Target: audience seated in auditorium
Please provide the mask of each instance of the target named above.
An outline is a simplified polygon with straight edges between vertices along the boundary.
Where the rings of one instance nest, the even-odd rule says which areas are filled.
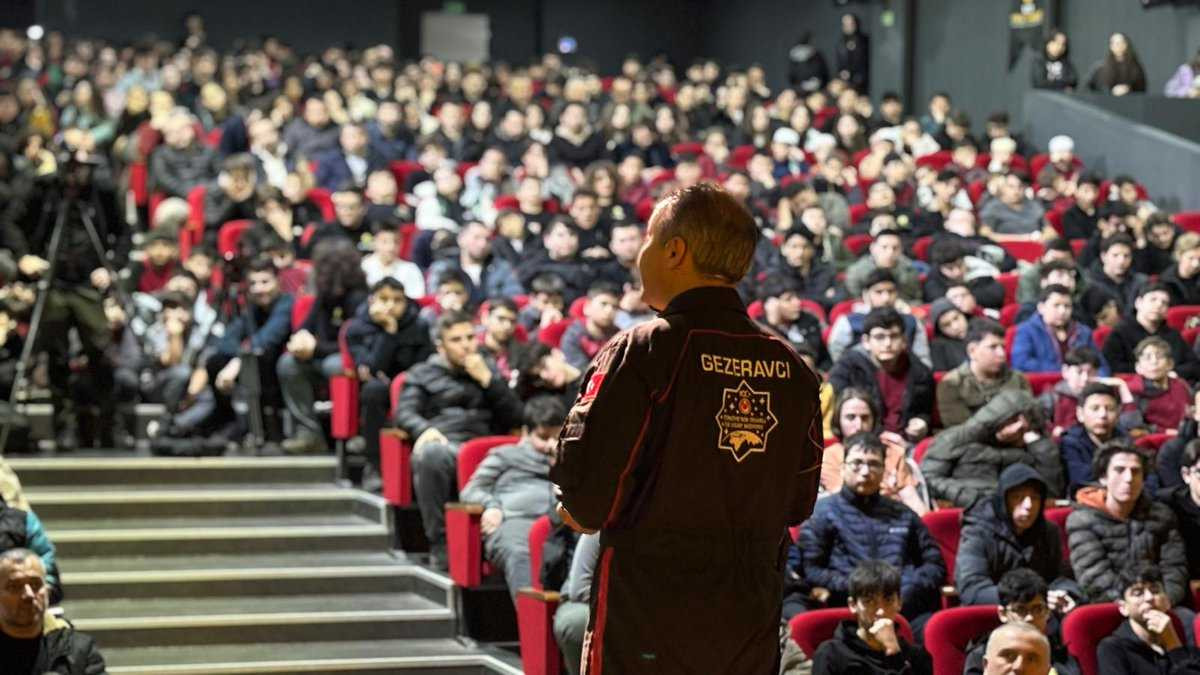
[[[417,299],[425,295],[425,280],[419,268],[412,262],[399,258],[399,233],[394,226],[384,223],[376,223],[372,228],[373,238],[372,242],[373,252],[363,257],[362,266],[368,285],[373,286],[385,277],[397,279],[403,286],[404,292],[409,298]]]
[[[343,185],[349,184],[358,189],[366,188],[368,174],[386,166],[384,158],[376,153],[369,144],[369,139],[366,129],[360,124],[351,123],[342,125],[338,133],[338,147],[312,158],[317,164],[315,180],[318,187],[330,190],[336,189]]]
[[[435,328],[437,353],[410,369],[395,409],[394,420],[413,440],[413,470],[416,501],[420,510],[426,536],[431,546],[431,562],[438,566],[445,565],[445,520],[443,507],[453,496],[457,452],[463,442],[479,436],[508,433],[520,424],[520,402],[503,379],[479,352],[471,316],[460,312],[447,310],[438,318]]]
[[[203,216],[206,240],[215,243],[218,230],[225,223],[233,220],[256,219],[258,211],[256,201],[257,175],[253,157],[244,152],[226,157],[220,164],[220,170],[215,180],[208,184],[204,193]]]
[[[1176,675],[1200,673],[1200,652],[1186,644],[1186,636],[1178,633],[1171,616],[1173,602],[1169,592],[1170,584],[1166,570],[1149,561],[1142,561],[1122,569],[1118,580],[1119,594],[1115,600],[1122,615],[1127,618],[1110,636],[1100,641],[1097,650],[1098,675],[1147,675],[1165,673]]]
[[[1059,632],[1058,618],[1075,608],[1075,600],[1064,591],[1048,589],[1046,580],[1036,572],[1024,567],[1015,567],[1002,576],[997,587],[998,614],[1002,625],[1021,623],[1031,625],[1045,635],[1050,644],[1050,663],[1056,675],[1079,675],[1081,671],[1078,664],[1067,650]],[[990,637],[986,638],[982,636],[969,644],[963,675],[982,675],[984,671],[984,659]]]
[[[917,319],[907,313],[907,305],[898,300],[895,278],[890,270],[881,270],[872,271],[864,283],[860,302],[854,303],[850,311],[834,320],[827,343],[830,358],[836,363],[845,352],[861,344],[866,316],[873,310],[884,308],[893,308],[904,311],[901,315],[904,326],[904,333],[910,353],[929,368],[931,363],[929,341],[924,328]]]
[[[822,644],[813,656],[812,675],[849,675],[853,673],[932,675],[933,667],[930,657],[921,646],[909,643],[898,634],[896,621],[903,605],[902,571],[884,561],[867,559],[854,566],[846,577],[847,603],[854,614],[854,620],[841,622],[833,637]]]
[[[947,287],[954,283],[965,283],[981,306],[999,310],[1005,303],[1005,289],[994,277],[1000,272],[996,267],[974,257],[969,267],[967,260],[968,252],[965,247],[951,240],[930,250],[929,260],[931,271],[923,283],[925,301],[930,302],[946,295]]]
[[[1012,347],[1011,362],[1015,369],[1024,372],[1054,372],[1061,369],[1063,356],[1070,349],[1093,345],[1092,330],[1072,317],[1073,305],[1070,288],[1060,285],[1052,284],[1042,289],[1037,306],[1037,313],[1018,325]],[[1108,375],[1110,371],[1102,355],[1099,374]]]
[[[1039,407],[1036,401],[1026,392],[1008,389],[999,392],[966,422],[943,431],[935,436],[921,464],[933,499],[947,501],[958,507],[968,507],[977,500],[991,494],[1004,468],[1015,463],[1025,463],[1034,468],[1046,483],[1049,497],[1060,497],[1063,493],[1064,484],[1058,448],[1053,440],[1043,435]]]
[[[434,352],[429,325],[419,317],[418,304],[407,297],[401,282],[392,277],[385,276],[370,287],[370,294],[358,309],[346,331],[346,345],[354,364],[356,376],[360,382],[360,417],[367,464],[363,481],[364,487],[375,487],[379,474],[379,434],[385,425],[391,405],[390,386],[395,377],[429,358]]]
[[[1056,237],[1044,242],[1045,249],[1037,262],[1024,267],[1019,273],[1019,280],[1016,295],[1017,304],[1034,306],[1037,302],[1040,289],[1049,283],[1058,283],[1075,289],[1074,297],[1078,297],[1086,286],[1086,279],[1075,259],[1075,255],[1070,242],[1066,238]],[[1075,282],[1073,286],[1063,282],[1062,277],[1055,277],[1053,281],[1047,282],[1046,266],[1058,261],[1069,264],[1070,276]],[[1058,268],[1065,271],[1069,268]]]
[[[293,163],[315,160],[324,153],[333,151],[337,148],[339,139],[339,126],[330,119],[329,110],[324,100],[318,95],[312,95],[304,100],[301,116],[294,118],[284,127],[283,139],[288,149],[289,157]]]
[[[802,345],[809,347],[817,355],[816,360],[818,367],[822,370],[828,370],[831,364],[822,336],[822,325],[818,318],[802,307],[800,288],[794,278],[780,275],[771,275],[758,285],[758,298],[762,302],[763,316],[757,323],[798,349]]]
[[[998,242],[1013,241],[1037,241],[1053,238],[1057,234],[1044,220],[1045,210],[1037,200],[1029,197],[1027,179],[1017,172],[1011,171],[1004,176],[996,198],[988,201],[980,208],[979,219],[982,223],[981,234]]]
[[[1003,598],[1005,578],[1019,568],[1036,576],[1044,589],[1047,585],[1054,590],[1050,599],[1063,614],[1075,605],[1072,596],[1082,597],[1080,590],[1070,577],[1068,561],[1064,559],[1062,542],[1065,535],[1056,524],[1044,518],[1049,501],[1047,484],[1036,470],[1024,463],[1015,463],[1001,471],[995,495],[978,501],[965,512],[955,566],[955,583],[961,600],[965,605],[988,604],[1008,605],[1011,601]]]
[[[936,397],[940,421],[944,427],[956,426],[965,422],[999,392],[1007,389],[1020,390],[1033,393],[1025,376],[1009,367],[1005,352],[1004,329],[998,324],[988,319],[974,319],[965,335],[966,360],[947,372],[938,385]]]
[[[57,605],[62,601],[63,591],[59,576],[55,546],[48,536],[40,519],[28,506],[20,507],[6,503],[4,499],[0,497],[0,554],[12,549],[27,549],[39,557],[45,576],[45,582],[48,588],[48,597],[50,604]]]
[[[70,666],[68,672],[89,675],[103,675],[106,671],[104,660],[92,638],[76,630],[66,621],[47,611],[51,593],[51,583],[41,558],[31,550],[24,548],[13,548],[0,553],[0,665],[5,673],[36,675],[49,672],[64,672],[59,669]]]
[[[334,206],[335,218],[333,222],[322,223],[316,227],[304,247],[305,257],[310,257],[318,244],[325,239],[334,238],[348,238],[362,253],[371,249],[366,244],[370,237],[370,225],[366,218],[366,210],[363,193],[350,186],[343,186],[334,191],[331,198]]]
[[[585,296],[592,277],[590,266],[579,257],[579,233],[569,218],[556,217],[547,224],[542,235],[542,248],[525,262],[516,272],[523,287],[529,288],[533,279],[541,274],[552,273],[558,276],[564,284],[562,293],[564,301],[568,307],[575,299]]]
[[[1100,185],[1102,181],[1101,177],[1095,174],[1089,173],[1081,176],[1077,182],[1074,197],[1074,204],[1062,214],[1062,229],[1063,237],[1069,240],[1088,239],[1096,229],[1099,214],[1097,209]]]
[[[583,311],[585,318],[581,321],[575,321],[563,332],[560,348],[568,363],[577,369],[585,370],[593,358],[618,331],[615,323],[620,295],[615,287],[607,282],[600,281],[594,283],[589,289]]]
[[[1105,340],[1103,351],[1105,358],[1115,373],[1131,373],[1135,371],[1136,358],[1134,352],[1137,345],[1147,338],[1153,336],[1161,338],[1169,344],[1174,370],[1179,376],[1189,381],[1200,379],[1200,357],[1183,339],[1179,331],[1166,324],[1167,309],[1172,305],[1167,285],[1160,283],[1148,283],[1140,289],[1134,301],[1132,312],[1126,314]]]
[[[846,447],[843,441],[861,432],[877,433],[886,450],[884,472],[879,493],[902,503],[919,515],[923,515],[930,510],[928,490],[919,467],[909,456],[910,444],[898,434],[881,430],[877,404],[868,393],[856,388],[848,388],[839,392],[832,413],[832,437],[838,442],[826,445],[822,456],[820,487],[822,494],[833,494],[841,491]]]
[[[1136,236],[1136,248],[1134,252],[1134,268],[1136,272],[1150,276],[1157,276],[1166,272],[1174,263],[1173,253],[1176,239],[1181,233],[1168,214],[1156,210],[1145,217],[1141,236]]]
[[[1128,388],[1122,389],[1100,381],[1094,381],[1087,384],[1079,395],[1076,410],[1078,423],[1066,429],[1059,439],[1064,464],[1066,468],[1068,484],[1068,495],[1074,495],[1079,488],[1093,483],[1098,478],[1092,472],[1092,464],[1097,448],[1111,441],[1128,437],[1117,425],[1123,410],[1128,412],[1133,403],[1123,397],[1129,396]]]
[[[863,256],[846,270],[845,287],[848,293],[853,296],[862,295],[866,290],[871,273],[880,269],[890,271],[894,277],[899,297],[906,302],[917,304],[922,298],[920,279],[912,260],[903,254],[902,240],[897,230],[885,230],[875,234],[869,248],[869,255]]]
[[[934,401],[934,389],[932,373],[925,364],[913,357],[908,347],[903,318],[896,310],[886,307],[872,310],[863,321],[860,345],[845,352],[836,362],[830,373],[829,380],[835,391],[851,387],[859,388],[871,393],[879,406],[883,430],[904,434],[911,442],[919,441],[930,433]]]
[[[185,108],[176,108],[170,112],[162,129],[164,143],[156,148],[150,158],[149,179],[152,187],[170,196],[187,198],[192,189],[205,184],[217,176],[217,154],[196,138],[195,119]]]
[[[1188,596],[1187,565],[1186,552],[1174,514],[1169,506],[1152,500],[1144,491],[1149,459],[1127,442],[1115,441],[1100,447],[1093,460],[1093,470],[1101,487],[1081,491],[1077,497],[1079,504],[1066,520],[1071,566],[1077,580],[1090,602],[1105,602],[1120,599],[1124,590],[1119,574],[1140,562],[1154,562],[1160,566],[1170,606],[1180,605]]]
[[[484,509],[480,521],[485,557],[503,573],[511,596],[515,599],[518,590],[528,585],[531,575],[528,539],[530,530],[535,520],[550,513],[556,501],[554,487],[548,476],[554,450],[567,410],[559,400],[553,397],[540,396],[529,400],[524,406],[521,438],[517,443],[492,449],[475,470],[459,497],[463,502],[482,505]]]
[[[429,266],[428,279],[439,279],[447,270],[456,269],[465,274],[468,282],[468,306],[477,307],[486,299],[494,297],[512,297],[525,292],[511,265],[501,257],[492,254],[489,238],[489,228],[480,222],[470,221],[463,224],[457,235],[457,256],[436,260]]]
[[[1134,405],[1122,415],[1122,427],[1135,434],[1150,433],[1165,433],[1175,430],[1186,417],[1188,407],[1192,401],[1192,390],[1183,379],[1173,375],[1174,363],[1169,342],[1153,335],[1140,341],[1134,351],[1136,377],[1130,381],[1129,387],[1134,399]]]
[[[818,303],[828,308],[838,296],[838,286],[835,280],[836,269],[817,256],[816,237],[804,223],[784,232],[779,248],[780,254],[775,266],[767,271],[768,278],[777,276],[786,278],[795,282],[798,296]],[[815,211],[819,211],[819,207],[810,207]],[[820,219],[825,218],[822,212]]]
[[[344,323],[354,317],[367,297],[366,280],[361,268],[358,253],[350,242],[342,239],[327,239],[315,249],[313,261],[315,298],[306,319],[287,341],[286,352],[279,359],[276,369],[284,400],[296,426],[291,437],[282,442],[285,452],[297,454],[322,453],[326,448],[325,437],[320,420],[316,416],[313,408],[317,393],[330,378],[344,371],[339,345],[339,335]]]
[[[814,599],[836,606],[848,599],[850,576],[855,567],[866,560],[879,559],[894,565],[901,570],[904,581],[901,591],[902,613],[911,620],[916,620],[935,610],[946,569],[939,549],[917,514],[901,503],[880,494],[885,472],[886,446],[874,432],[861,432],[846,439],[841,489],[818,501],[812,517],[802,526],[798,543],[802,561],[797,570],[810,586],[826,589],[828,597]]]

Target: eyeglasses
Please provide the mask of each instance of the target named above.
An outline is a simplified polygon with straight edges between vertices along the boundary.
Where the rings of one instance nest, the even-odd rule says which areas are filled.
[[[875,460],[869,460],[855,459],[847,462],[845,466],[849,467],[852,471],[858,471],[864,467],[865,467],[872,473],[881,472],[884,468],[883,462]]]

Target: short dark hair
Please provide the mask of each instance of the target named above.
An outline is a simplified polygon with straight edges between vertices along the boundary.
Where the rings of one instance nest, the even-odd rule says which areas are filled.
[[[1146,455],[1125,439],[1115,439],[1104,444],[1097,450],[1092,462],[1092,469],[1093,477],[1098,479],[1106,475],[1110,463],[1113,457],[1119,454],[1135,454],[1139,459],[1144,474],[1147,470],[1149,461]]]
[[[844,454],[848,455],[852,449],[857,449],[870,454],[876,455],[882,459],[886,456],[886,447],[877,433],[870,431],[862,431],[854,434],[847,438],[843,442]]]
[[[404,285],[397,279],[391,276],[384,276],[372,285],[369,290],[369,294],[373,294],[380,290],[387,289],[400,292],[407,297]]]
[[[955,262],[964,258],[965,254],[964,248],[956,242],[951,241],[937,247],[933,247],[930,253],[929,260],[930,265],[935,268]]]
[[[495,296],[487,300],[488,310],[489,314],[497,309],[505,309],[514,313],[518,313],[518,308],[517,304],[512,298],[505,296]]]
[[[566,287],[565,282],[560,275],[548,272],[537,275],[530,281],[530,291],[535,294],[540,293],[554,295],[563,295]]]
[[[1048,278],[1050,274],[1056,271],[1062,271],[1069,272],[1073,274],[1077,273],[1076,267],[1072,262],[1064,260],[1055,260],[1041,264],[1038,271],[1040,279],[1044,280]]]
[[[902,236],[899,230],[891,228],[878,231],[872,238],[872,243],[885,236],[893,236],[902,240]],[[878,214],[881,215],[893,215],[891,214]]]
[[[1170,291],[1166,285],[1160,281],[1153,281],[1148,283],[1147,283],[1138,290],[1135,297],[1139,299],[1153,292],[1163,292],[1170,295]]]
[[[1000,605],[1008,605],[1016,603],[1027,603],[1037,598],[1046,599],[1048,588],[1046,582],[1041,575],[1026,567],[1018,567],[1005,573],[1001,578],[997,586]]]
[[[872,309],[866,316],[863,322],[862,329],[862,335],[869,335],[871,331],[877,328],[888,329],[893,328],[897,328],[903,332],[905,329],[905,324],[902,316],[896,309],[889,307],[883,307]]]
[[[1097,174],[1092,172],[1082,174],[1077,182],[1077,186],[1081,186],[1084,184],[1090,184],[1098,189],[1102,181],[1101,177]]]
[[[1064,295],[1071,299],[1071,292],[1067,287],[1060,284],[1052,284],[1041,289],[1038,298],[1038,305],[1048,300],[1051,296],[1056,294],[1060,295]]]
[[[590,284],[587,291],[587,296],[589,299],[594,298],[600,295],[610,295],[619,299],[621,296],[621,291],[617,285],[607,280],[597,280]]]
[[[246,268],[246,275],[261,272],[270,272],[273,276],[277,276],[277,270],[272,259],[268,256],[264,255],[260,255],[250,260]]]
[[[530,428],[559,426],[564,423],[567,412],[564,404],[557,396],[541,395],[532,398],[524,404],[523,417],[525,425]]]
[[[1106,253],[1112,247],[1120,245],[1125,245],[1132,251],[1135,247],[1134,239],[1128,234],[1121,232],[1117,232],[1102,240],[1100,246],[1100,254]]]
[[[876,268],[869,273],[865,279],[862,288],[863,292],[878,284],[887,282],[894,285],[898,285],[894,274],[889,269]]]
[[[1194,466],[1200,459],[1200,439],[1193,439],[1185,445],[1181,454],[1180,466],[1184,468],[1189,468]]]
[[[1085,385],[1077,400],[1081,404],[1085,403],[1088,398],[1095,395],[1107,396],[1120,403],[1120,396],[1116,389],[1110,385],[1098,381],[1094,381]]]
[[[858,564],[849,576],[848,585],[849,597],[863,599],[879,596],[887,597],[898,595],[900,591],[901,579],[900,572],[893,566],[883,560],[864,560]]]
[[[1146,560],[1141,560],[1130,565],[1125,566],[1118,575],[1122,597],[1128,589],[1140,584],[1156,584],[1161,586],[1165,583],[1160,566]]]
[[[220,171],[227,174],[242,173],[253,174],[256,170],[256,161],[254,157],[248,153],[238,153],[227,156],[221,163]]]
[[[760,234],[754,220],[747,209],[718,184],[704,182],[671,193],[655,207],[658,217],[662,242],[678,236],[685,241],[691,251],[696,271],[703,276],[715,278],[730,283],[736,283],[744,277],[751,264]]]
[[[1066,352],[1063,358],[1063,364],[1069,366],[1078,366],[1089,365],[1096,369],[1100,368],[1102,364],[1100,356],[1095,348],[1084,346],[1070,349]]]
[[[1004,327],[996,321],[986,318],[978,318],[970,321],[965,339],[967,345],[980,342],[989,335],[1004,339],[1006,331]]]
[[[771,274],[759,285],[758,299],[763,300],[780,297],[787,293],[799,294],[801,287],[798,281],[790,275],[776,274]]]
[[[469,313],[454,310],[442,313],[438,318],[435,325],[435,333],[438,340],[440,341],[446,332],[453,327],[465,323],[474,325],[474,321]]]
[[[1044,247],[1047,251],[1051,250],[1056,251],[1072,253],[1073,249],[1069,240],[1064,237],[1058,236],[1060,237],[1055,237],[1045,242]]]
[[[438,275],[433,284],[435,289],[448,283],[456,283],[460,285],[465,289],[470,289],[470,280],[466,273],[459,269],[451,268],[443,271]]]
[[[1148,349],[1158,349],[1164,353],[1167,357],[1173,360],[1174,358],[1170,344],[1162,337],[1156,335],[1152,335],[1139,341],[1135,347],[1134,352],[1135,359],[1140,359],[1143,353]]]

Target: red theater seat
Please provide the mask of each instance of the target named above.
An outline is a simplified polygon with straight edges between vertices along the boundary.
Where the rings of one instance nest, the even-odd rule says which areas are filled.
[[[450,576],[460,588],[473,588],[478,586],[483,578],[491,572],[490,566],[483,559],[483,542],[480,527],[480,521],[484,505],[456,502],[445,504],[447,553]],[[467,484],[478,466],[492,449],[520,441],[518,436],[488,436],[467,441],[460,446],[457,462],[457,485],[460,493]]]
[[[534,522],[528,537],[532,575],[531,586],[520,590],[517,595],[516,604],[522,666],[526,675],[557,675],[561,669],[561,655],[553,636],[553,618],[560,600],[560,593],[544,590],[541,584],[540,571],[544,544],[552,530],[549,517],[543,517]]]
[[[1101,640],[1113,633],[1124,620],[1115,603],[1105,603],[1080,606],[1068,614],[1062,622],[1061,633],[1063,641],[1068,651],[1079,664],[1083,675],[1096,675],[1098,671],[1097,647]],[[1174,614],[1170,614],[1177,634],[1183,640],[1185,635],[1181,620]]]
[[[924,635],[926,648],[932,658],[934,675],[962,675],[965,664],[968,646],[971,642],[988,634],[1001,623],[996,605],[978,605],[949,608],[935,613],[926,625]]]
[[[408,506],[412,504],[412,475],[411,458],[413,441],[405,430],[398,428],[384,428],[380,434],[380,469],[383,486],[383,495],[386,501],[395,506]],[[389,418],[394,415],[397,402],[404,385],[406,374],[402,372],[393,379],[389,389],[391,407]]]
[[[808,611],[794,616],[789,623],[793,640],[811,658],[815,653],[820,644],[832,638],[840,622],[853,620],[854,616],[849,608],[831,608]],[[914,643],[911,628],[904,617],[897,615],[898,633],[906,641]]]

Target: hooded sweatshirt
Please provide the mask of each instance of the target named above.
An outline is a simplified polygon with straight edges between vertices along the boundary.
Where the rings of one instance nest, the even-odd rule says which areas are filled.
[[[486,508],[500,508],[507,519],[520,518],[534,519],[551,513],[556,502],[553,491],[553,486],[548,477],[550,465],[549,456],[535,450],[531,444],[523,441],[493,449],[479,465],[460,495],[464,502],[481,504]]]
[[[1063,534],[1055,523],[1046,520],[1044,516],[1048,488],[1046,482],[1035,469],[1023,462],[1008,467],[1000,474],[998,488],[993,496],[981,500],[965,512],[955,568],[955,584],[964,605],[1000,604],[997,585],[1004,574],[1019,567],[1027,567],[1041,575],[1051,589],[1065,590],[1081,598],[1082,592],[1067,576],[1067,566],[1062,554]],[[1043,504],[1033,525],[1020,534],[1016,533],[1006,502],[1008,492],[1018,487],[1031,484],[1036,486],[1042,498]]]

